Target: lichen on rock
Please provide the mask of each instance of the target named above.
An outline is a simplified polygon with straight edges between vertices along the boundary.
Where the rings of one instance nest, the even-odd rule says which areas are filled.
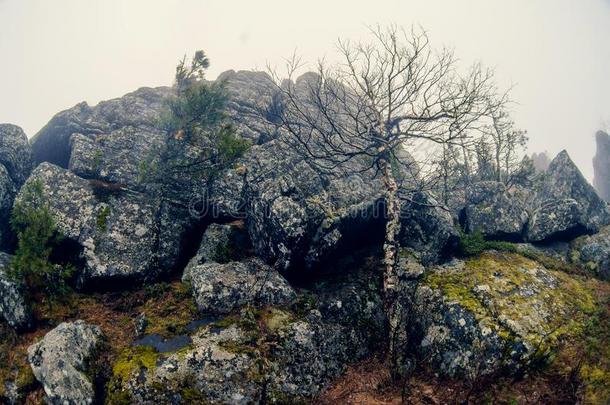
[[[430,269],[423,278],[415,293],[411,307],[415,314],[415,323],[412,327],[414,335],[419,337],[419,349],[439,370],[449,375],[461,375],[472,378],[505,370],[515,372],[549,355],[563,338],[580,336],[587,315],[594,311],[597,304],[581,280],[561,272],[548,270],[536,262],[516,254],[491,251],[465,261],[455,260],[448,264]]]

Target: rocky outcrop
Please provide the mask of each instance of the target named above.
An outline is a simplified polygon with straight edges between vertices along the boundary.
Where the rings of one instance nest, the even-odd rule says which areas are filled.
[[[362,358],[377,349],[384,323],[381,299],[368,274],[358,276],[299,297],[293,307],[267,307],[254,311],[249,307],[213,323],[203,326],[191,335],[192,345],[175,353],[159,353],[148,347],[134,348],[132,352],[120,359],[113,378],[111,395],[121,395],[132,403],[179,403],[184,401],[240,404],[259,403],[298,403],[308,401],[344,371],[347,365]]]
[[[610,280],[610,227],[601,228],[600,232],[590,236],[583,236],[574,240],[570,245],[569,259],[574,263],[579,265],[593,272],[600,278],[606,280]]]
[[[142,128],[127,126],[106,134],[86,135],[76,133],[70,137],[71,152],[68,167],[72,172],[84,178],[97,179],[108,182],[115,183],[134,189],[141,189],[145,188],[143,163],[154,165],[156,155],[160,150],[164,136],[161,131],[153,128]]]
[[[18,191],[29,175],[32,169],[32,158],[31,149],[27,138],[22,129],[14,125],[8,124],[0,124],[0,248],[9,250],[13,247],[14,239],[9,222],[10,215],[14,199]]]
[[[231,70],[221,73],[216,80],[225,82],[225,88],[230,97],[227,108],[229,116],[235,124],[240,135],[256,144],[265,142],[274,138],[274,133],[265,120],[261,118],[261,114],[272,114],[273,106],[276,101],[277,89],[271,78],[267,73],[258,71],[236,71]]]
[[[603,131],[598,131],[596,134],[596,146],[597,144],[596,154],[593,159],[594,177],[593,184],[599,195],[606,201],[610,201],[610,136]]]
[[[489,239],[518,240],[522,239],[524,228],[528,219],[527,203],[528,197],[528,192],[520,187],[513,187],[509,189],[502,183],[489,181],[475,183],[466,195],[466,205],[462,214],[465,230],[470,233],[478,231]]]
[[[429,269],[417,286],[407,305],[412,312],[410,328],[412,337],[417,343],[417,353],[431,363],[437,371],[450,376],[460,376],[472,379],[502,371],[516,373],[533,362],[543,360],[562,339],[568,336],[578,338],[587,319],[586,313],[594,308],[594,301],[591,294],[581,281],[561,272],[548,270],[535,262],[515,254],[488,252],[479,257],[463,261],[455,260],[445,265]]]
[[[148,197],[111,184],[83,179],[68,171],[48,163],[43,163],[37,167],[25,185],[24,189],[34,184],[40,184],[42,188],[42,203],[47,204],[60,233],[67,238],[77,243],[82,250],[83,268],[79,276],[81,282],[86,284],[94,280],[101,281],[117,278],[153,279],[168,268],[159,268],[158,263],[167,256],[161,241],[159,211],[159,202]],[[180,234],[170,235],[172,242],[179,243]],[[23,199],[23,189],[17,199]]]
[[[109,177],[116,176],[120,178],[127,176],[132,180],[131,171],[123,172],[117,166],[123,159],[126,167],[139,163],[143,154],[155,143],[159,126],[159,120],[166,107],[166,100],[173,95],[173,90],[168,87],[147,88],[143,87],[122,97],[102,102],[92,107],[83,102],[54,116],[49,123],[32,138],[32,148],[36,163],[46,161],[65,168],[71,163],[76,170],[89,172],[96,169],[97,163],[101,162],[99,169]],[[267,73],[244,71],[227,71],[218,76],[218,80],[225,81],[225,87],[229,95],[228,114],[234,121],[241,135],[255,143],[262,137],[268,137],[266,128],[258,117],[258,106],[272,102],[274,85]],[[131,152],[135,154],[131,162],[124,160],[126,151],[124,146],[131,146]],[[99,145],[83,145],[88,142],[85,138],[99,143]],[[71,141],[74,134],[81,134],[76,140]],[[111,152],[119,152],[118,148],[123,151],[114,157]],[[101,150],[104,155],[100,158],[97,152]]]
[[[4,319],[11,327],[21,330],[30,327],[32,323],[32,311],[25,297],[23,289],[20,285],[8,276],[7,271],[12,257],[4,252],[0,252],[0,319]]]
[[[17,126],[9,124],[0,124],[0,162],[6,170],[10,178],[17,187],[20,187],[25,181],[33,168],[32,155],[30,144],[23,130]]]
[[[206,228],[197,252],[187,265],[184,271],[183,280],[190,280],[190,273],[191,269],[201,264],[212,262],[219,263],[227,263],[233,261],[238,261],[248,256],[251,252],[251,244],[247,232],[244,228],[243,222],[238,221],[228,224],[211,224]]]
[[[402,247],[407,247],[416,252],[420,261],[426,265],[439,263],[444,260],[457,245],[458,233],[453,223],[451,213],[445,210],[430,196],[424,193],[419,193],[406,200],[402,201],[401,212],[401,222],[400,243]]]
[[[280,269],[285,269],[301,264],[312,265],[319,262],[327,252],[337,248],[343,235],[342,230],[345,224],[371,223],[375,211],[374,207],[381,194],[381,182],[367,173],[348,176],[336,176],[319,173],[307,160],[279,141],[274,140],[264,144],[252,147],[240,161],[235,169],[229,171],[216,185],[212,197],[220,212],[241,206],[245,214],[247,227],[256,253],[267,260],[277,260]],[[227,195],[226,190],[234,190],[233,196]]]
[[[188,275],[193,289],[194,297],[201,312],[215,314],[226,314],[237,308],[247,305],[255,307],[285,305],[297,297],[294,291],[283,277],[274,269],[258,259],[253,258],[240,262],[231,262],[224,264],[211,262],[193,267]]]
[[[93,404],[96,399],[91,377],[87,375],[92,361],[95,355],[103,341],[103,337],[99,327],[86,324],[83,320],[70,323],[63,323],[45,335],[41,341],[28,348],[28,360],[36,378],[43,385],[48,401],[52,404]]]
[[[32,148],[34,159],[37,163],[45,161],[67,168],[71,157],[71,145],[70,141],[73,134],[80,134],[94,138],[98,135],[107,134],[124,127],[132,127],[144,129],[155,128],[161,113],[165,107],[165,100],[172,94],[172,90],[166,86],[157,88],[141,88],[120,98],[101,102],[93,108],[83,102],[54,116],[49,123],[38,132],[32,139]]]
[[[588,183],[566,152],[562,151],[551,163],[544,177],[536,198],[537,202],[537,207],[531,215],[527,231],[527,240],[534,242],[541,242],[559,239],[572,239],[580,235],[595,233],[603,226],[609,223],[610,217],[606,204],[596,193],[592,186]]]

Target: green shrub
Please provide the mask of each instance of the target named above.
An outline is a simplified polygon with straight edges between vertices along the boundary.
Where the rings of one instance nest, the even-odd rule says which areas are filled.
[[[461,232],[458,247],[460,255],[465,257],[476,256],[486,250],[495,250],[515,253],[519,253],[520,251],[517,246],[511,243],[502,241],[488,240],[485,239],[483,234],[479,231],[475,231],[474,233],[468,234]]]
[[[166,135],[162,146],[148,157],[139,167],[139,180],[145,182],[171,186],[171,182],[179,182],[186,178],[197,177],[206,179],[211,183],[213,178],[227,169],[251,146],[250,142],[238,136],[226,112],[228,97],[224,82],[218,81],[211,83],[204,80],[205,72],[209,66],[209,62],[203,51],[197,51],[189,65],[184,58],[177,66],[175,80],[176,95],[168,99],[167,106],[158,123]]]
[[[459,254],[463,256],[475,256],[481,253],[488,248],[487,242],[484,238],[483,234],[479,231],[476,231],[470,234],[460,233],[459,245],[458,243]]]
[[[9,268],[9,275],[14,279],[24,284],[31,293],[43,292],[51,297],[63,294],[69,289],[65,281],[70,278],[74,271],[73,266],[62,266],[51,263],[50,258],[53,248],[61,242],[62,238],[52,217],[48,203],[43,195],[43,190],[41,182],[30,182],[23,186],[21,198],[15,202],[10,220],[11,226],[17,236],[18,244],[16,251]]]

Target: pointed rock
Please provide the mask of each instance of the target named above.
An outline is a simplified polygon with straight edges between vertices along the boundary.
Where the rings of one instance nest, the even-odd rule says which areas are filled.
[[[597,194],[594,189],[586,180],[580,171],[570,158],[565,149],[554,158],[543,178],[537,197],[537,207],[532,214],[527,228],[527,240],[534,242],[542,242],[563,239],[569,240],[581,235],[595,233],[603,226],[610,222],[610,215],[606,204]]]

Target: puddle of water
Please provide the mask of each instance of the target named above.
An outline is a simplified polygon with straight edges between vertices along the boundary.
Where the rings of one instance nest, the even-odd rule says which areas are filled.
[[[170,338],[165,338],[158,334],[149,334],[133,342],[132,346],[151,346],[161,353],[177,351],[193,343],[192,340],[187,334],[177,336]],[[209,325],[218,320],[212,317],[206,317],[201,319],[195,320],[186,325],[186,331],[189,333],[193,333],[199,328],[203,326]]]
[[[199,328],[213,323],[218,320],[217,319],[212,317],[208,317],[197,320],[195,320],[186,325],[186,330],[191,333],[196,331]]]
[[[177,351],[193,343],[192,340],[187,334],[177,336],[170,338],[165,338],[158,334],[149,334],[133,342],[131,346],[151,346],[161,353]],[[189,334],[194,332],[199,328],[203,326],[209,325],[217,321],[218,319],[214,317],[206,317],[201,319],[195,320],[186,325],[186,330]]]
[[[132,346],[150,346],[154,348],[161,353],[169,352],[173,352],[183,348],[191,344],[192,342],[191,338],[186,335],[181,335],[177,336],[167,339],[162,336],[158,334],[151,334],[133,342]]]

